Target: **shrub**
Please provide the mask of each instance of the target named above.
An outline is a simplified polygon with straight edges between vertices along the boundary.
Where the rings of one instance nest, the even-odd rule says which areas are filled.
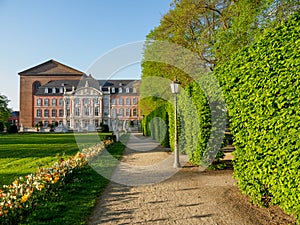
[[[216,68],[215,72],[219,78],[225,95],[231,124],[231,128],[234,138],[235,151],[234,168],[234,175],[238,180],[238,185],[243,192],[251,196],[253,202],[265,205],[271,204],[278,205],[288,213],[293,214],[300,220],[300,132],[300,87],[300,54],[300,12],[285,23],[263,35],[263,37],[252,46],[243,49],[226,64]]]
[[[18,133],[18,129],[16,125],[11,125],[8,131],[8,133],[12,133],[10,134],[14,133]]]

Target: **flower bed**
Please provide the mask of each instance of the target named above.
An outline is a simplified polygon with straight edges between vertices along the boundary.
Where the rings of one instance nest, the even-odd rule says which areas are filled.
[[[34,174],[30,174],[24,177],[17,178],[12,184],[3,186],[3,189],[0,189],[0,224],[16,224],[25,216],[34,210],[37,206],[39,201],[46,200],[51,195],[55,194],[58,190],[60,186],[64,185],[68,178],[75,175],[76,171],[84,167],[88,163],[88,159],[98,155],[104,147],[112,143],[110,140],[106,140],[106,141],[88,148],[86,148],[72,157],[65,159],[61,158],[59,162],[54,163],[51,168],[41,168]]]

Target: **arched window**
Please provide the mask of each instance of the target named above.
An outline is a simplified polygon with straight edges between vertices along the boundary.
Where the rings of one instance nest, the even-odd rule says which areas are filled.
[[[41,85],[42,84],[38,81],[35,81],[33,84],[33,88],[32,86],[33,90],[33,93],[36,93]]]

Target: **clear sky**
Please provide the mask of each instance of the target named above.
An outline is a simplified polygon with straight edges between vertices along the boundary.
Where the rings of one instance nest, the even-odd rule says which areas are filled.
[[[143,41],[148,33],[155,27],[159,25],[160,20],[163,15],[168,12],[171,0],[54,0],[49,1],[37,0],[0,0],[0,27],[1,31],[0,40],[0,93],[6,95],[11,102],[9,106],[14,110],[19,110],[19,78],[18,73],[24,70],[49,60],[53,59],[79,70],[85,72],[94,61],[102,55],[119,46],[138,41]],[[129,79],[140,78],[140,69],[134,69],[132,70],[124,70],[123,73]]]

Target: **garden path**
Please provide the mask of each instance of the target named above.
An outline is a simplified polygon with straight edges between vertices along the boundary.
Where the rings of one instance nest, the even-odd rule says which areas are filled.
[[[173,155],[165,148],[160,147],[153,140],[144,137],[139,134],[132,134],[129,141],[121,164],[116,168],[111,181],[104,192],[100,197],[93,212],[88,221],[88,225],[108,224],[184,224],[195,225],[203,224],[211,225],[215,224],[222,225],[256,225],[289,224],[294,221],[277,207],[272,207],[268,209],[262,209],[249,203],[249,199],[245,196],[241,194],[236,186],[236,182],[232,177],[233,170],[210,171],[206,170],[201,172],[199,168],[186,165],[176,172],[172,167],[172,161]],[[163,161],[164,166],[160,165],[153,168],[151,165],[157,165]]]

